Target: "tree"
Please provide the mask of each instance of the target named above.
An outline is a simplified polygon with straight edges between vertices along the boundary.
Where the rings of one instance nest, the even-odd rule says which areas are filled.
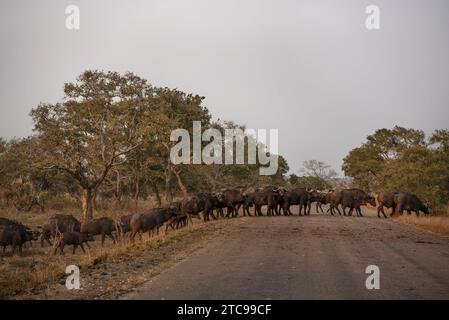
[[[44,206],[43,201],[43,197],[47,192],[58,191],[57,182],[61,177],[47,172],[43,172],[36,167],[34,160],[39,155],[37,152],[37,139],[32,136],[27,138],[10,140],[3,145],[3,152],[0,153],[0,163],[1,173],[0,186],[3,192],[3,196],[7,203],[12,202],[17,211],[29,210],[37,204],[43,211]]]
[[[311,190],[323,190],[331,188],[331,187],[330,183],[323,179],[319,177],[315,176],[298,176],[292,173],[289,177],[288,181],[291,186],[296,187],[305,188]]]
[[[352,177],[354,185],[369,191],[385,191],[408,192],[416,194],[427,202],[435,212],[441,211],[441,209],[449,200],[449,130],[436,130],[427,141],[423,132],[419,130],[409,129],[396,126],[392,129],[378,129],[374,134],[367,137],[367,141],[361,146],[350,151],[344,160],[342,168],[346,175]]]
[[[152,103],[154,94],[153,89],[145,80],[131,73],[121,75],[115,72],[88,71],[82,73],[75,83],[67,83],[64,87],[65,96],[63,102],[55,104],[41,104],[30,112],[34,122],[34,130],[39,140],[40,159],[39,163],[43,168],[57,170],[65,172],[78,182],[82,190],[82,207],[84,219],[91,219],[93,215],[93,203],[99,188],[104,180],[113,168],[127,162],[127,155],[141,145],[151,134],[153,128],[152,121],[153,107]]]
[[[157,115],[157,122],[159,123],[157,135],[158,137],[157,143],[160,148],[161,161],[163,161],[165,168],[165,187],[166,199],[169,203],[172,199],[171,188],[172,177],[174,174],[179,188],[183,194],[183,196],[187,196],[188,191],[182,179],[182,173],[184,165],[175,165],[171,163],[170,154],[171,148],[177,143],[170,141],[171,132],[176,129],[183,128],[189,131],[191,138],[193,134],[193,121],[200,121],[203,129],[209,126],[211,117],[207,108],[202,105],[204,97],[192,94],[187,94],[176,89],[163,88],[157,89],[156,104],[158,110]]]
[[[366,190],[373,190],[379,188],[384,182],[385,178],[382,173],[390,163],[401,157],[404,151],[414,146],[426,147],[425,134],[420,130],[410,129],[396,126],[392,129],[382,129],[376,130],[374,134],[368,136],[367,141],[360,147],[353,149],[349,153],[343,160],[343,164],[342,168],[346,175],[354,178],[354,184],[359,187]]]
[[[320,178],[326,181],[330,181],[337,176],[337,173],[331,167],[331,166],[321,161],[315,160],[308,160],[303,162],[303,168],[301,171],[307,176],[311,176]]]
[[[436,130],[432,135],[429,140],[430,145],[435,147],[437,151],[448,154],[449,152],[449,130]]]

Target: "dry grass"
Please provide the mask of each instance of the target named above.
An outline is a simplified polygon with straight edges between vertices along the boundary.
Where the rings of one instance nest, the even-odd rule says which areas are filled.
[[[439,234],[449,236],[449,215],[439,216],[422,216],[417,217],[416,215],[407,215],[405,214],[401,216],[394,219],[398,220],[397,221],[408,224]]]
[[[84,272],[90,268],[105,263],[112,263],[128,259],[147,251],[153,251],[159,247],[181,239],[187,234],[202,227],[205,224],[196,220],[193,226],[170,232],[165,236],[161,227],[161,234],[150,239],[145,235],[142,241],[137,240],[133,245],[127,238],[120,239],[115,246],[110,239],[106,239],[105,246],[101,248],[101,241],[97,236],[95,242],[90,242],[91,249],[86,249],[86,255],[78,247],[76,254],[72,255],[72,246],[67,246],[64,251],[64,255],[57,254],[53,255],[53,247],[46,245],[42,249],[39,242],[34,242],[31,249],[28,244],[23,250],[23,256],[11,255],[11,247],[7,248],[6,253],[0,253],[0,299],[10,299],[18,295],[35,294],[57,282],[65,282],[65,268],[69,265],[77,265]],[[18,215],[12,212],[1,211],[0,216],[6,217],[21,221],[31,227],[41,224],[53,212],[43,213],[22,213]],[[97,212],[96,217],[105,216],[118,217],[121,212]],[[65,210],[64,213],[70,213],[80,219],[79,213]]]
[[[84,272],[88,271],[91,267],[106,263],[112,263],[129,259],[146,251],[153,251],[160,247],[173,241],[177,241],[187,233],[199,228],[201,224],[197,223],[195,226],[169,233],[167,236],[161,235],[149,239],[146,235],[141,242],[137,240],[133,245],[127,238],[114,245],[106,240],[104,248],[98,240],[91,244],[91,250],[86,249],[87,253],[84,255],[79,247],[75,255],[72,254],[72,246],[67,246],[64,251],[64,255],[57,254],[53,255],[53,248],[48,246],[43,248],[34,246],[33,248],[24,249],[24,255],[22,256],[8,254],[3,254],[0,259],[0,299],[11,298],[19,294],[35,293],[59,281],[65,281],[65,268],[69,265],[77,265]]]

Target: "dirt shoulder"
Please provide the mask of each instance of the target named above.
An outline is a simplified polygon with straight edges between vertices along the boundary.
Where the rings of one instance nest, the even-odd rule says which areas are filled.
[[[81,290],[67,290],[65,286],[66,275],[60,272],[58,277],[42,286],[27,292],[21,292],[11,296],[4,296],[4,298],[15,299],[114,299],[128,292],[134,288],[146,282],[156,275],[162,272],[211,242],[220,241],[227,233],[238,225],[244,223],[245,219],[233,219],[231,220],[223,220],[206,223],[195,221],[195,225],[169,233],[165,236],[158,236],[150,240],[145,236],[143,241],[132,244],[128,242],[117,245],[117,247],[109,246],[102,255],[98,255],[94,258],[84,257],[90,262],[80,266],[81,280]],[[71,253],[68,253],[57,259],[65,259],[67,265],[74,263]]]

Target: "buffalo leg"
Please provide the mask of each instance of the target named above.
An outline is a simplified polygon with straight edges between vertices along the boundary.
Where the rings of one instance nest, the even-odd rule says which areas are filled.
[[[334,208],[340,216],[342,215],[338,206],[338,204],[334,206]]]
[[[112,234],[111,232],[109,235],[108,233],[108,237],[112,239],[114,245],[116,242],[115,238]]]
[[[242,205],[241,204],[237,204],[235,208],[235,215],[238,216],[238,211],[239,213],[240,208]]]
[[[388,217],[385,215],[384,208],[381,204],[377,209],[377,214],[379,218],[381,218],[380,213],[382,213],[385,219],[386,218]]]
[[[350,207],[348,214],[348,216],[352,216],[354,209],[354,207]]]

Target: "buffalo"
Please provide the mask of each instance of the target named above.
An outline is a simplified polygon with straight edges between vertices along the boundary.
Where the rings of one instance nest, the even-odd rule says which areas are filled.
[[[324,211],[322,207],[323,204],[329,204],[330,200],[330,193],[325,193],[314,190],[310,192],[309,193],[309,207],[308,211],[310,214],[311,206],[311,205],[314,201],[316,204],[316,213],[320,212],[324,213]]]
[[[181,202],[173,202],[169,204],[169,207],[173,208],[177,213],[167,220],[167,223],[165,232],[167,233],[168,229],[168,228],[172,228],[173,230],[178,229],[181,227],[185,227],[187,224],[188,218],[187,214],[182,213],[181,208]]]
[[[53,254],[55,255],[59,247],[60,251],[60,254],[63,254],[64,247],[67,245],[73,245],[73,252],[71,253],[75,254],[76,249],[79,245],[80,246],[84,254],[85,250],[83,244],[85,243],[90,250],[90,247],[88,243],[88,241],[94,241],[93,235],[77,232],[71,231],[67,231],[63,233],[61,237],[56,244],[55,247]]]
[[[413,211],[416,213],[416,216],[420,216],[419,215],[420,210],[426,214],[429,214],[429,210],[427,206],[415,195],[410,193],[395,193],[394,196],[394,205],[396,214],[402,214],[405,209],[409,214]]]
[[[81,224],[76,218],[71,215],[61,214],[53,214],[44,222],[42,226],[42,230],[40,239],[42,248],[45,240],[50,245],[52,245],[50,238],[55,238],[57,233],[62,233],[67,231],[71,231],[80,232]]]
[[[111,233],[118,230],[114,221],[114,220],[108,217],[103,217],[101,218],[88,220],[84,221],[81,225],[80,231],[82,233],[94,236],[97,235],[101,235],[101,243],[103,247],[105,238],[107,236],[113,241],[114,245],[116,243],[115,236]]]
[[[27,228],[22,225],[0,225],[0,245],[3,246],[3,253],[5,252],[6,246],[10,245],[12,248],[12,253],[14,254],[17,246],[19,249],[19,254],[22,255],[22,247],[25,243],[33,240],[37,240],[37,238],[29,228]]]
[[[17,221],[8,219],[6,218],[0,217],[0,228],[1,226],[8,227],[15,227],[20,229],[25,230],[32,232],[32,239],[29,240],[31,246],[32,248],[32,240],[36,240],[39,236],[40,235],[40,231],[38,227],[37,229],[31,231],[31,229],[27,226]]]
[[[376,206],[375,198],[359,189],[353,188],[349,189],[337,190],[333,192],[330,197],[330,206],[329,210],[333,216],[335,209],[341,216],[341,213],[338,207],[341,204],[343,215],[347,215],[346,214],[345,208],[350,208],[348,215],[352,215],[354,208],[358,216],[363,216],[360,207],[362,205],[371,204],[369,205]]]
[[[245,200],[244,196],[240,190],[234,189],[224,189],[219,192],[221,198],[219,202],[223,207],[227,208],[227,212],[226,217],[235,217],[238,215],[238,211],[240,207],[244,204]],[[245,216],[245,211],[244,214]]]
[[[390,215],[391,216],[395,213],[395,208],[394,197],[396,193],[390,192],[380,192],[377,197],[378,205],[377,210],[377,214],[380,219],[380,214],[381,212],[386,219],[387,217],[385,213],[384,208],[384,207],[388,208],[392,208],[392,211]]]
[[[258,216],[262,216],[261,206],[267,205],[267,215],[270,216],[275,214],[279,214],[278,207],[279,201],[282,195],[283,195],[284,189],[274,186],[269,186],[267,187],[262,187],[251,190],[247,190],[244,194],[244,209],[249,215],[249,207],[255,205],[255,214]]]
[[[299,205],[299,215],[302,215],[302,209],[304,209],[304,215],[308,215],[307,209],[309,201],[309,194],[305,188],[296,188],[289,190],[285,191],[280,197],[279,203],[283,211],[284,215],[292,215],[290,208],[291,205]]]
[[[123,235],[131,231],[130,225],[130,221],[133,214],[126,214],[126,215],[119,216],[121,217],[116,221],[116,223],[118,226],[118,230],[120,235]]]
[[[143,233],[148,232],[150,238],[156,229],[159,234],[159,229],[165,222],[169,222],[172,218],[180,214],[179,209],[173,206],[163,208],[155,208],[146,213],[135,214],[132,216],[130,221],[131,231],[130,239],[133,241],[137,233]]]
[[[200,218],[199,214],[202,212],[204,221],[209,220],[209,215],[211,215],[213,219],[217,219],[216,218],[213,213],[214,206],[214,202],[211,198],[211,194],[207,193],[200,193],[193,196],[189,196],[185,198],[181,202],[181,212],[188,217],[191,223],[193,223],[192,216]]]

